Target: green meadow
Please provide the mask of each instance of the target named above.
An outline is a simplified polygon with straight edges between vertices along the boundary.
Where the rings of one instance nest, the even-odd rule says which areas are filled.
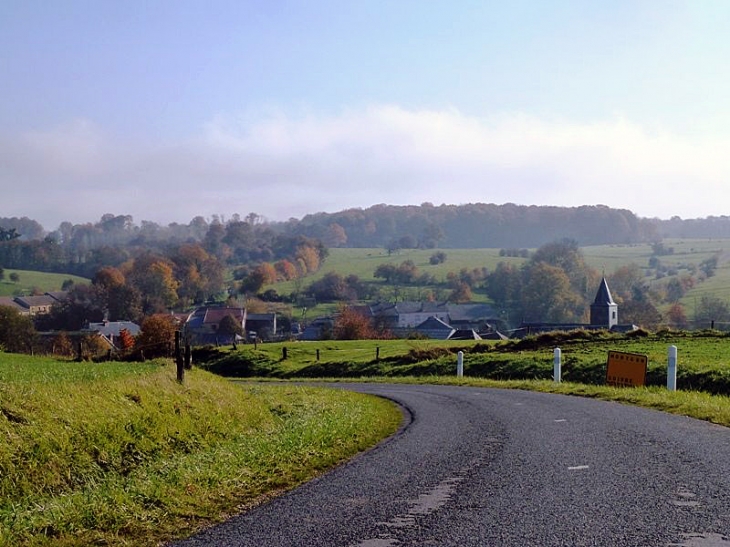
[[[374,278],[373,274],[378,265],[385,263],[397,265],[406,260],[412,260],[421,273],[431,273],[438,281],[444,281],[448,272],[458,272],[462,269],[486,268],[491,272],[500,261],[518,265],[526,262],[525,258],[500,256],[500,249],[493,248],[477,249],[439,249],[447,254],[446,262],[431,266],[429,259],[436,249],[425,250],[421,249],[404,250],[390,254],[383,248],[332,248],[328,257],[318,272],[297,281],[282,282],[267,286],[284,295],[296,292],[333,271],[343,276],[355,274],[364,282],[385,288],[389,287],[383,280]],[[672,253],[657,257],[662,265],[672,270],[672,275],[688,275],[691,267],[697,267],[704,261],[717,255],[718,264],[714,275],[688,291],[681,301],[691,317],[699,299],[704,295],[710,294],[730,303],[730,239],[667,239],[662,242],[666,249],[671,249]],[[672,276],[666,275],[657,276],[655,270],[648,266],[654,253],[651,244],[631,244],[627,245],[607,245],[582,247],[581,250],[588,264],[599,272],[608,275],[623,266],[634,264],[645,273],[647,285],[658,287],[666,283]],[[337,304],[318,304],[307,309],[307,319],[334,312]],[[476,289],[473,294],[475,302],[487,301],[487,296]],[[298,308],[293,312],[296,318],[301,319],[302,309]]]
[[[81,277],[67,274],[59,274],[24,270],[4,269],[4,278],[0,283],[0,296],[11,296],[21,294],[31,294],[35,292],[41,292],[60,291],[65,280],[71,280],[77,284],[87,284],[89,280]],[[17,273],[19,279],[17,283],[10,281],[10,274]]]
[[[200,356],[208,370],[228,377],[265,377],[281,379],[320,378],[388,378],[446,376],[455,374],[457,355],[460,350],[464,355],[464,374],[469,377],[494,380],[549,380],[553,378],[553,353],[555,348],[561,348],[563,358],[562,375],[565,381],[597,386],[605,384],[607,354],[612,350],[646,355],[648,359],[647,384],[655,386],[666,385],[666,369],[670,346],[677,346],[679,362],[677,384],[680,389],[730,395],[730,336],[716,331],[646,333],[641,331],[627,335],[583,330],[566,333],[548,333],[519,340],[497,341],[457,341],[411,340],[297,342],[241,346],[236,350],[221,348]]]

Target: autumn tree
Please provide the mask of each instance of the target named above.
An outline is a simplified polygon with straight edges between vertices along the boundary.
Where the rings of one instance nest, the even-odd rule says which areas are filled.
[[[464,303],[472,301],[472,292],[470,286],[466,283],[459,281],[453,289],[448,299],[450,302],[459,303]]]
[[[159,313],[169,309],[175,305],[178,299],[177,290],[179,283],[174,276],[174,264],[168,259],[150,253],[136,257],[131,265],[130,271],[127,277],[132,285],[138,290],[142,298],[142,309],[145,314]]]
[[[676,303],[671,305],[667,313],[667,319],[670,325],[671,326],[678,329],[687,329],[689,325],[689,322],[687,317],[683,305]]]
[[[369,318],[351,307],[341,306],[339,309],[334,322],[333,335],[335,339],[342,340],[374,339],[378,337],[376,332]]]
[[[52,354],[67,357],[72,357],[74,354],[74,347],[72,342],[66,331],[62,331],[54,337],[52,344]]]
[[[210,254],[200,244],[186,243],[172,250],[169,256],[173,264],[175,278],[178,283],[177,294],[181,304],[185,306],[201,303],[222,291],[224,287],[223,274],[223,267],[218,258]]]
[[[171,316],[164,314],[155,314],[148,317],[142,322],[141,329],[135,340],[135,351],[147,358],[165,356],[170,355],[174,343],[176,327]]]
[[[274,264],[275,269],[279,278],[285,281],[294,280],[297,276],[297,270],[293,263],[287,259],[283,259],[278,261]]]
[[[135,339],[128,329],[121,329],[117,338],[116,339],[116,344],[119,350],[126,352],[130,350],[134,347],[135,343]]]

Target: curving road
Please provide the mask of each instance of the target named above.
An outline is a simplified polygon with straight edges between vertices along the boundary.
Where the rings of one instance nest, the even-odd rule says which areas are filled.
[[[407,422],[400,433],[363,455],[290,493],[176,545],[181,546],[307,546],[380,547],[425,546],[666,546],[711,547],[730,546],[730,430],[692,419],[617,404],[573,397],[518,391],[439,386],[380,385],[353,384],[346,388],[389,397],[403,406]]]

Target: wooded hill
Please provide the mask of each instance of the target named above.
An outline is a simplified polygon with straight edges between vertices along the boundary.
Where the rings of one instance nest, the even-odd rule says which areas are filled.
[[[50,239],[74,249],[139,245],[155,246],[160,243],[202,242],[206,238],[216,237],[223,227],[235,237],[242,231],[249,243],[255,233],[264,234],[269,240],[277,235],[304,236],[321,240],[327,247],[385,248],[536,248],[549,242],[571,238],[581,246],[651,242],[666,238],[730,238],[730,216],[684,219],[673,215],[669,220],[642,218],[625,209],[616,209],[601,205],[566,207],[481,203],[436,206],[426,202],[419,206],[400,206],[381,204],[364,209],[354,208],[332,213],[317,213],[284,222],[269,221],[252,212],[244,218],[237,214],[228,219],[215,215],[210,220],[197,216],[187,224],[172,223],[164,227],[145,219],[137,226],[130,215],[103,215],[98,223],[72,224],[64,221],[57,229],[48,232],[37,221],[24,217],[0,218],[0,228],[20,234],[22,241]],[[241,259],[256,259],[256,253],[246,253]]]
[[[550,242],[566,239],[575,240],[581,247],[592,245],[645,243],[668,238],[730,238],[730,216],[685,220],[675,216],[668,220],[640,218],[628,210],[611,208],[601,205],[574,207],[500,205],[479,203],[462,205],[446,205],[434,206],[427,203],[419,206],[376,205],[366,209],[351,209],[335,213],[319,213],[306,216],[300,220],[292,220],[285,224],[287,232],[320,239],[329,247],[462,248],[536,248]]]

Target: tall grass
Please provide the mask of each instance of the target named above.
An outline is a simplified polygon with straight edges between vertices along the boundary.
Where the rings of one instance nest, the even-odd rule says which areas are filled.
[[[0,370],[4,371],[0,387],[0,545],[73,545],[80,544],[155,545],[161,540],[182,536],[273,491],[292,487],[393,432],[400,422],[400,413],[388,402],[360,395],[293,386],[238,386],[200,370],[190,371],[183,386],[175,381],[174,366],[148,365],[144,373],[132,368],[127,375],[116,371],[95,377],[91,372],[76,372],[77,380],[50,381],[50,374],[34,382],[31,373],[10,382],[4,354],[0,354]],[[65,364],[71,368],[96,369],[94,364]],[[116,363],[119,370],[128,365]]]

